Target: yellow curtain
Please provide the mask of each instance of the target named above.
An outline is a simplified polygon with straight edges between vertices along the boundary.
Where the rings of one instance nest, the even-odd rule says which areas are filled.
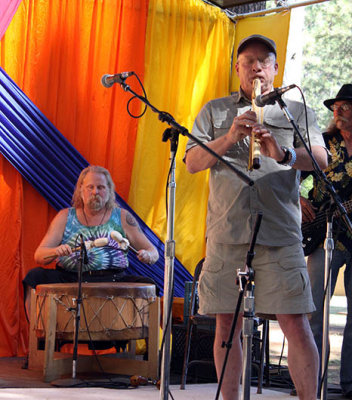
[[[279,66],[279,70],[274,82],[274,87],[278,87],[282,85],[282,83],[286,58],[286,52],[290,21],[290,11],[285,11],[283,12],[262,17],[252,17],[239,20],[236,25],[236,33],[235,48],[237,49],[239,42],[244,38],[252,34],[262,34],[274,40],[277,46],[277,61]],[[231,90],[234,91],[238,90],[239,86],[239,81],[235,69],[233,72]]]
[[[193,121],[201,106],[212,98],[228,95],[230,84],[231,56],[235,34],[235,25],[218,9],[207,5],[198,0],[183,1],[167,0],[150,0],[146,40],[146,71],[144,84],[148,95],[149,101],[159,109],[171,113],[177,122],[191,130]],[[130,188],[129,203],[162,240],[166,240],[166,218],[165,199],[170,150],[169,142],[162,142],[162,133],[169,126],[161,123],[156,114],[149,110],[139,124],[137,136],[135,157]],[[186,170],[182,160],[187,139],[181,136],[176,160],[176,196],[175,229],[176,255],[192,273],[197,259],[201,258],[204,252],[205,220],[208,191],[205,172],[192,176]]]
[[[194,119],[202,106],[210,99],[228,95],[236,85],[235,70],[232,71],[232,52],[241,38],[253,33],[263,33],[277,41],[281,73],[274,83],[281,85],[289,23],[289,12],[267,17],[247,18],[235,24],[220,10],[195,0],[184,1],[162,0],[150,0],[146,42],[146,66],[145,85],[149,99],[158,109],[170,112],[180,124],[191,130]],[[167,225],[165,199],[170,150],[169,143],[162,143],[162,133],[168,125],[160,123],[156,114],[149,110],[139,123],[129,199],[130,204],[163,241],[166,237]],[[205,223],[208,192],[207,171],[190,176],[182,162],[187,138],[181,137],[177,156],[176,171],[175,237],[176,245],[176,255],[191,273],[198,260],[204,255],[205,245]]]

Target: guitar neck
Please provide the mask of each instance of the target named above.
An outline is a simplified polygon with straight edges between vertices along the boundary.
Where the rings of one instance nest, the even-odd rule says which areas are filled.
[[[322,225],[326,220],[328,214],[328,210],[317,211],[315,218],[312,222],[306,222],[302,223],[302,233],[310,231],[315,227],[319,225]],[[352,212],[352,200],[348,200],[342,204],[348,214]],[[340,215],[340,210],[336,209],[333,213],[333,217],[336,217]]]
[[[342,204],[348,214],[352,212],[352,200],[348,200],[350,201],[347,201],[343,203]],[[340,210],[338,209],[334,211],[333,216],[335,217],[340,215]]]

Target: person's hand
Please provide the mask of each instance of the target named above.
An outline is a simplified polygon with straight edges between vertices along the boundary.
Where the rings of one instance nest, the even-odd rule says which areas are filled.
[[[144,250],[138,250],[137,256],[138,260],[143,262],[147,264],[153,264],[152,254],[151,256],[150,251]]]
[[[57,256],[58,257],[67,256],[71,254],[72,254],[72,250],[70,246],[67,244],[62,244],[55,248],[55,253]]]
[[[232,125],[230,129],[227,134],[229,138],[232,143],[236,143],[244,139],[245,137],[251,135],[252,127],[256,124],[257,120],[256,114],[250,110],[239,116],[234,118]]]
[[[300,201],[302,213],[302,222],[312,222],[315,218],[315,212],[316,208],[313,207],[310,201],[305,198],[301,196],[300,197]]]
[[[279,145],[274,136],[271,134],[270,130],[263,125],[256,124],[252,127],[256,138],[260,140],[260,149],[261,153],[265,156],[270,157],[277,161],[281,161],[284,158],[285,154],[281,147]]]

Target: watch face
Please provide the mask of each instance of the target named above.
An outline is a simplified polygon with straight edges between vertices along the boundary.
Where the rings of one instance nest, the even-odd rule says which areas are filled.
[[[285,154],[283,159],[280,161],[277,162],[281,165],[286,165],[290,157],[292,157],[292,155],[289,150],[286,146],[281,146],[281,147]]]

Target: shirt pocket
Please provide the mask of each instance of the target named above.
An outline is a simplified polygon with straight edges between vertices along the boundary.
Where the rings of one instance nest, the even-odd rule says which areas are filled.
[[[230,121],[229,122],[226,118],[225,120],[222,118],[217,118],[213,120],[214,136],[215,139],[225,135],[229,130],[230,129],[232,124],[232,120]]]

